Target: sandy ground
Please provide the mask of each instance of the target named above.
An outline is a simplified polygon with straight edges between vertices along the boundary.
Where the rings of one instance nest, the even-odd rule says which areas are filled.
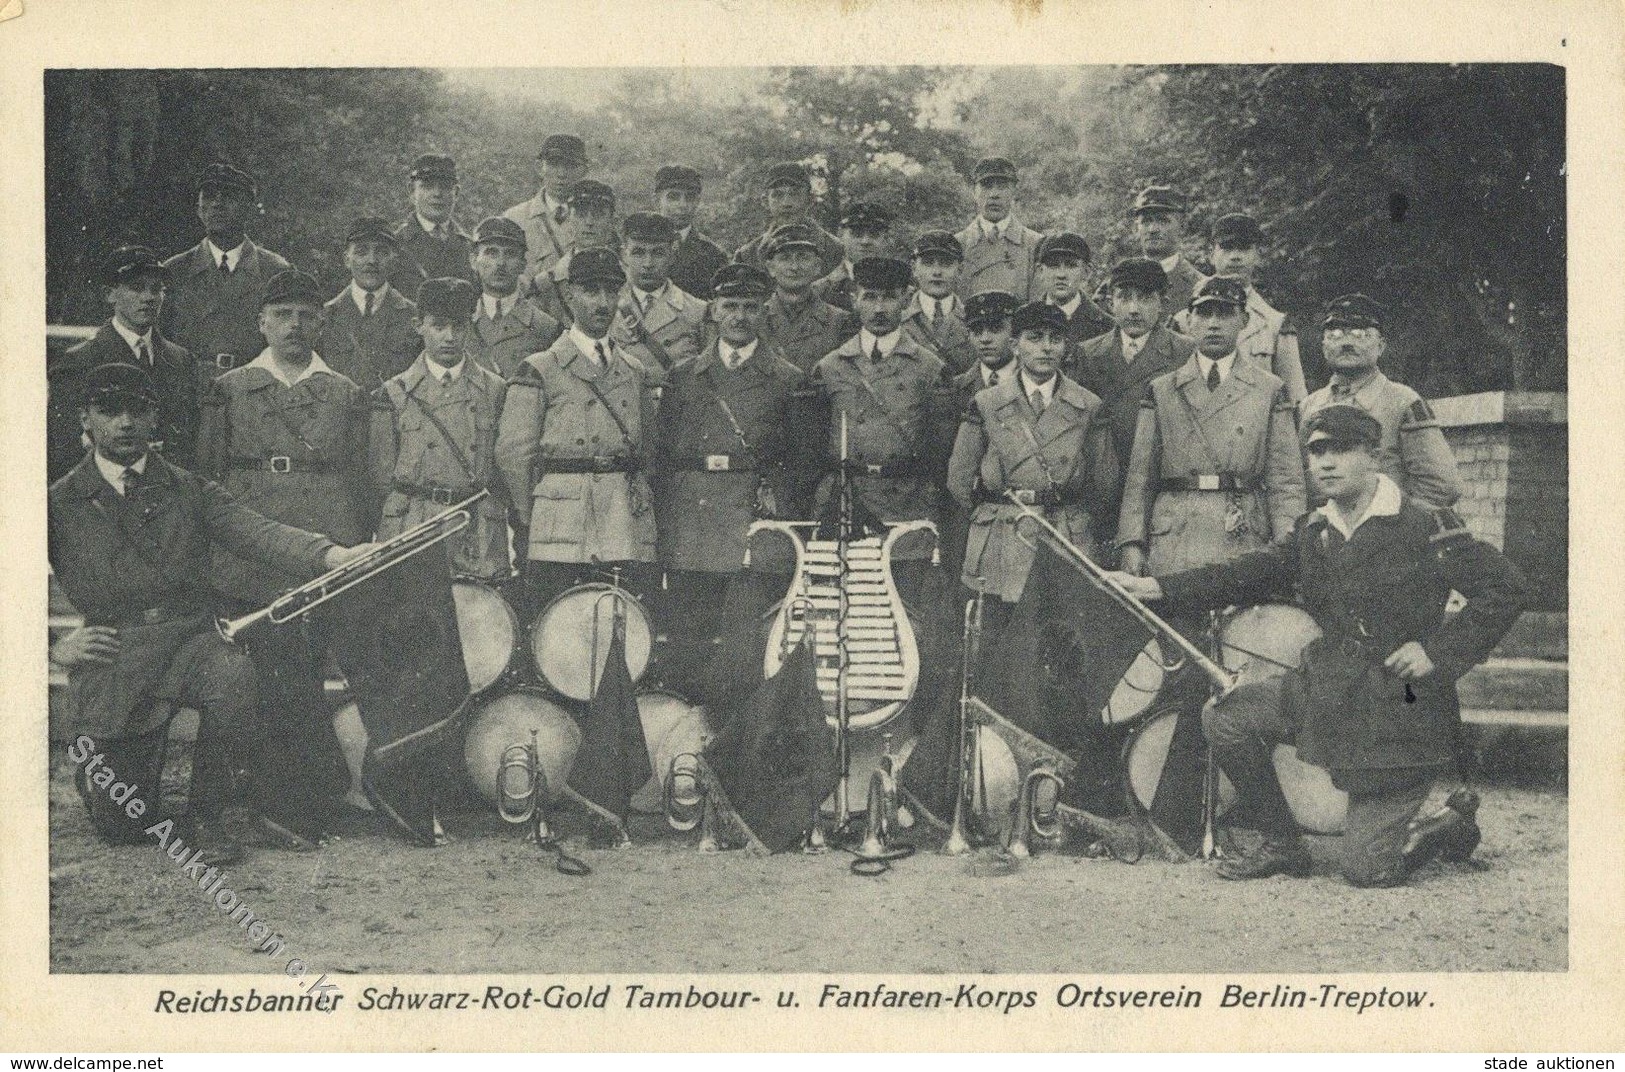
[[[1567,964],[1567,795],[1560,775],[1533,778],[1489,764],[1481,818],[1486,841],[1471,866],[1432,865],[1401,890],[1351,890],[1334,873],[1337,839],[1314,839],[1315,876],[1237,884],[1220,881],[1206,865],[1145,860],[1134,866],[1055,853],[1041,854],[1010,875],[988,876],[970,860],[923,851],[877,879],[851,876],[845,853],[752,858],[742,853],[699,855],[690,837],[662,834],[653,820],[634,831],[642,843],[629,850],[579,850],[595,873],[569,878],[493,816],[469,810],[447,824],[456,841],[438,850],[412,849],[385,833],[347,836],[310,855],[260,850],[230,871],[230,885],[286,938],[288,953],[325,972],[574,973],[718,971],[915,972],[1263,972],[1563,970]],[[51,963],[55,972],[218,972],[280,971],[154,848],[107,848],[93,838],[71,785],[67,761],[52,761]]]

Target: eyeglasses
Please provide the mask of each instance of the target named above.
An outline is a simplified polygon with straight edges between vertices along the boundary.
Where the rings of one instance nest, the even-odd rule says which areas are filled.
[[[1354,327],[1338,326],[1324,328],[1324,337],[1333,339],[1344,338],[1364,339],[1376,337],[1380,333],[1380,329],[1370,326]]]

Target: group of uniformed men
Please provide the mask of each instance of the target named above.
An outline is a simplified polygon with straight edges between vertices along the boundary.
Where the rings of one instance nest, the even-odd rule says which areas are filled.
[[[833,237],[811,220],[812,184],[801,164],[773,164],[765,178],[769,228],[729,257],[695,226],[702,176],[685,166],[658,169],[654,211],[617,216],[616,191],[590,177],[582,140],[555,134],[541,147],[537,194],[465,234],[454,217],[458,175],[450,157],[424,154],[410,171],[412,210],[400,225],[364,215],[343,236],[350,283],[333,296],[245,233],[257,198],[254,179],[229,165],[211,165],[198,186],[202,242],[164,261],[139,246],[116,250],[102,275],[113,318],[50,368],[51,548],[57,576],[88,624],[54,646],[85,724],[154,784],[165,722],[156,698],[205,708],[191,810],[203,844],[230,855],[240,840],[224,825],[216,741],[248,748],[253,669],[205,628],[212,605],[257,606],[299,581],[486,488],[452,555],[456,573],[496,581],[519,571],[514,600],[530,618],[563,590],[615,567],[627,587],[649,600],[676,650],[706,650],[723,627],[724,589],[746,569],[746,529],[756,518],[813,518],[827,506],[840,470],[861,507],[881,522],[936,521],[947,568],[990,598],[994,629],[1020,597],[1034,553],[1009,492],[1129,577],[1229,564],[1329,518],[1352,550],[1361,524],[1311,506],[1299,420],[1369,455],[1379,505],[1419,512],[1423,542],[1402,548],[1420,570],[1473,542],[1447,509],[1460,491],[1452,456],[1425,400],[1382,375],[1383,308],[1360,294],[1331,301],[1322,326],[1331,384],[1307,395],[1294,330],[1251,284],[1265,238],[1250,216],[1224,215],[1212,228],[1214,275],[1201,274],[1180,251],[1185,199],[1165,186],[1142,190],[1129,209],[1145,255],[1112,264],[1099,303],[1082,292],[1092,249],[1079,233],[1038,234],[1015,219],[1016,168],[1002,157],[978,161],[971,179],[978,215],[960,232],[924,231],[900,259],[884,206],[853,204]],[[319,680],[321,636],[315,629],[255,651],[261,705],[292,702],[278,679]],[[1470,649],[1487,651],[1517,612],[1515,573],[1479,585],[1450,576],[1481,610]],[[1305,582],[1352,596],[1374,578],[1417,575],[1395,559],[1333,555]],[[249,801],[283,845],[314,841],[323,823],[266,795]],[[1229,878],[1302,870],[1295,848],[1273,833],[1262,851],[1227,863]],[[899,547],[894,568],[904,600],[918,599],[933,550],[924,533]],[[755,575],[784,577],[789,563],[763,546],[749,558]],[[1356,768],[1431,765],[1399,753],[1339,760]],[[87,790],[97,829],[115,839],[131,832]],[[1348,871],[1380,883],[1401,876],[1396,842],[1376,869]],[[219,664],[229,666],[238,701],[221,717]],[[1386,586],[1394,602],[1433,601],[1437,591]],[[1439,836],[1459,849],[1472,815]],[[761,585],[761,606],[783,592],[777,582]],[[1350,408],[1373,419],[1351,433]],[[1412,630],[1440,626],[1424,611]]]

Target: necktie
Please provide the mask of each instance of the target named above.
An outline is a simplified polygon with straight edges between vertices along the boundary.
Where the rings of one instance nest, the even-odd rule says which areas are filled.
[[[121,475],[122,490],[121,494],[126,497],[133,494],[141,482],[141,474],[132,468],[126,468]]]
[[[989,373],[987,377],[987,386],[991,387],[999,385],[999,371],[995,370]]]
[[[942,303],[940,300],[935,302],[931,318],[931,330],[934,335],[940,335],[943,326],[944,318]]]
[[[598,362],[601,368],[607,368],[609,359],[604,345],[601,341],[595,343],[595,349],[597,356]]]
[[[364,318],[370,317],[373,311],[374,295],[371,291],[366,291],[364,298],[364,306],[362,314]]]
[[[873,364],[879,364],[882,360],[884,355],[877,340],[870,354],[870,359]]]
[[[565,220],[567,212],[566,206],[560,205],[554,209],[552,215],[554,223],[561,226]]]
[[[1031,392],[1030,399],[1035,414],[1041,415],[1045,408],[1045,403],[1044,394],[1041,390],[1035,389]]]
[[[1207,379],[1207,386],[1210,392],[1217,391],[1221,383],[1221,376],[1217,362],[1210,363]]]
[[[222,252],[219,267],[221,274],[228,276],[232,273],[228,255]]]
[[[135,343],[134,351],[138,364],[144,367],[150,367],[152,363],[150,354],[147,347],[147,343],[145,338],[138,338]]]

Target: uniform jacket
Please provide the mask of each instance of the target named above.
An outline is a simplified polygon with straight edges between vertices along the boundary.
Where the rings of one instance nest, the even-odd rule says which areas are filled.
[[[759,516],[759,488],[769,488],[780,518],[805,518],[806,452],[817,440],[805,426],[806,375],[773,349],[760,342],[749,360],[734,370],[726,369],[715,345],[675,366],[661,397],[658,422],[656,502],[661,562],[669,568],[720,573],[739,571],[745,556],[747,527]],[[752,567],[787,570],[794,564],[783,541],[763,536],[752,549]],[[728,471],[707,471],[707,457],[727,456]]]
[[[465,348],[474,361],[506,380],[516,374],[523,358],[546,349],[562,334],[563,326],[530,298],[520,297],[508,312],[494,320],[487,316],[483,301],[476,311]]]
[[[421,340],[411,323],[417,312],[415,305],[392,286],[387,287],[370,316],[363,317],[348,286],[325,305],[326,320],[316,347],[331,368],[350,379],[365,391],[375,390],[385,380],[406,370],[421,349]]]
[[[1168,285],[1166,293],[1165,319],[1171,321],[1173,317],[1188,309],[1189,303],[1197,288],[1206,276],[1181,253],[1173,269],[1167,272]]]
[[[941,552],[942,565],[949,577],[959,577],[964,559],[972,512],[970,507],[963,505],[950,495],[942,503],[940,514]],[[951,408],[962,419],[971,407],[974,397],[987,386],[981,374],[979,360],[975,366],[955,375],[952,380]],[[1011,363],[998,370],[999,383],[1016,374],[1017,365]],[[946,487],[947,471],[942,475]],[[945,461],[951,461],[951,453]]]
[[[245,239],[245,247],[232,273],[222,274],[205,241],[164,261],[170,279],[160,320],[161,334],[189,351],[200,366],[213,369],[215,374],[253,359],[266,345],[258,327],[259,304],[265,286],[271,277],[291,267],[284,258]]]
[[[508,208],[501,215],[523,227],[526,237],[526,261],[521,287],[523,291],[526,281],[548,270],[572,245],[572,240],[566,235],[564,223],[556,219],[553,211],[548,208],[542,194],[539,190],[532,198]]]
[[[86,377],[93,368],[106,363],[138,364],[133,351],[109,321],[90,339],[60,354],[48,367],[48,405],[47,458],[49,479],[58,479],[86,455],[78,413]],[[159,397],[157,434],[167,459],[179,465],[191,465],[197,431],[199,379],[204,375],[188,351],[162,338],[155,327],[152,333],[152,363],[148,370]]]
[[[704,345],[707,304],[668,281],[653,297],[647,312],[640,314],[629,284],[623,289],[617,314],[609,331],[614,342],[648,368],[667,371],[679,362],[697,355]]]
[[[1198,610],[1292,598],[1292,590],[1326,635],[1308,646],[1301,666],[1287,675],[1282,700],[1298,706],[1304,723],[1296,744],[1304,760],[1330,769],[1340,786],[1359,789],[1352,772],[1450,763],[1457,717],[1456,680],[1488,655],[1518,617],[1528,598],[1528,584],[1516,568],[1491,547],[1474,539],[1451,510],[1434,510],[1406,498],[1396,515],[1368,517],[1347,541],[1319,509],[1301,517],[1287,541],[1227,563],[1160,578],[1165,595],[1171,603]],[[1382,669],[1381,661],[1409,640],[1420,642],[1437,668],[1431,675],[1408,685]],[[1447,618],[1445,608],[1453,588],[1468,598],[1465,607]]]
[[[478,279],[470,263],[473,241],[454,218],[446,223],[448,234],[444,240],[437,239],[424,230],[415,213],[409,213],[406,218],[394,231],[401,251],[390,282],[408,298],[414,300],[423,281],[430,278],[453,277],[464,279],[479,287]]]
[[[695,227],[691,227],[688,236],[677,243],[670,266],[670,280],[687,293],[707,301],[713,296],[712,281],[718,271],[728,263],[729,258],[723,249]]]
[[[1108,423],[1103,419],[1100,399],[1063,375],[1040,416],[1024,393],[1020,374],[1013,373],[977,393],[959,429],[948,471],[948,487],[956,502],[972,511],[961,580],[974,589],[979,581],[986,592],[1010,603],[1019,601],[1036,549],[1018,535],[1019,507],[998,498],[1008,489],[1058,494],[1061,505],[1035,507],[1083,550],[1091,551],[1096,534],[1095,518],[1113,501],[1119,476]]]
[[[198,448],[199,470],[217,479],[237,501],[276,521],[325,535],[346,546],[365,541],[372,535],[376,514],[366,459],[370,426],[370,401],[352,380],[332,372],[315,373],[288,388],[262,367],[242,367],[217,378],[205,399]],[[271,571],[222,549],[215,550],[214,581],[220,592],[249,601],[268,599],[297,583],[297,579]],[[271,472],[269,458],[289,458],[290,472]],[[321,467],[312,471],[294,468],[305,463]]]
[[[581,353],[567,332],[544,352],[528,356],[510,383],[498,429],[495,459],[517,509],[529,519],[529,560],[554,562],[651,561],[655,559],[655,520],[646,472],[548,473],[549,458],[632,457],[647,468],[652,460],[655,401],[660,379],[635,359],[613,346],[609,368],[600,369],[593,359]],[[588,385],[595,386],[626,428],[625,434]]]
[[[1131,457],[1140,404],[1152,379],[1182,367],[1195,349],[1195,342],[1160,325],[1152,330],[1132,363],[1124,361],[1121,332],[1115,329],[1086,341],[1075,351],[1074,361],[1067,373],[1081,385],[1102,399],[1105,417],[1112,425],[1114,444],[1118,458],[1125,461]]]
[[[390,379],[374,393],[369,453],[375,497],[383,504],[376,537],[385,540],[439,513],[484,487],[493,493],[474,507],[470,525],[447,543],[454,573],[488,579],[510,574],[506,491],[495,473],[494,450],[507,382],[467,358],[457,378],[443,387],[429,371],[426,358],[420,355],[406,371]]]
[[[1293,401],[1301,404],[1308,393],[1301,365],[1296,329],[1284,313],[1271,306],[1255,288],[1249,285],[1247,289],[1247,310],[1249,321],[1238,336],[1237,352],[1283,380]],[[1186,308],[1176,311],[1172,322],[1175,330],[1189,332],[1190,311]]]
[[[844,260],[835,269],[814,283],[812,289],[815,296],[829,304],[848,312],[853,311],[855,283],[850,273],[850,265]]]
[[[1228,561],[1285,535],[1305,508],[1305,476],[1295,425],[1295,409],[1279,379],[1238,357],[1217,392],[1209,392],[1194,355],[1178,369],[1153,379],[1139,411],[1135,439],[1125,481],[1117,540],[1118,547],[1132,543],[1146,547],[1150,572],[1160,573]],[[1160,490],[1160,480],[1217,475],[1252,481],[1252,491]]]
[[[573,317],[566,299],[569,266],[574,250],[571,246],[563,255],[537,274],[531,279],[527,297],[535,306],[565,329],[573,324]],[[521,291],[525,293],[522,281]]]
[[[87,664],[71,669],[69,679],[70,709],[76,712],[76,731],[115,738],[154,729],[147,702],[179,647],[196,634],[210,630],[215,602],[209,567],[212,549],[227,548],[236,554],[270,563],[280,572],[303,580],[322,572],[330,540],[276,523],[236,503],[218,484],[149,454],[142,485],[121,497],[102,476],[89,454],[49,490],[48,554],[56,577],[88,625],[111,625],[119,629],[120,652],[112,664]]]
[[[963,299],[988,290],[1004,290],[1022,299],[1033,300],[1039,296],[1034,293],[1036,252],[1043,235],[1027,227],[1011,216],[1006,219],[1002,238],[984,241],[979,223],[976,219],[956,235],[964,250],[965,257],[959,277],[959,294]]]
[[[1113,330],[1116,326],[1114,319],[1088,296],[1080,293],[1079,303],[1067,320],[1067,360],[1075,360],[1074,356],[1086,341]]]
[[[799,222],[813,228],[817,242],[822,274],[827,274],[835,270],[845,260],[845,249],[841,242],[809,217]],[[766,265],[761,250],[771,229],[738,248],[733,255],[732,261],[752,264],[765,269]]]
[[[1463,493],[1455,457],[1429,404],[1414,389],[1389,379],[1378,369],[1353,392],[1346,392],[1330,384],[1308,396],[1303,405],[1303,419],[1333,403],[1357,405],[1377,418],[1383,429],[1378,459],[1381,471],[1395,481],[1404,492],[1421,503],[1435,507],[1450,507]]]
[[[963,301],[956,295],[949,295],[947,309],[943,315],[940,330],[933,331],[930,320],[926,315],[917,292],[903,312],[903,328],[939,355],[955,375],[971,370],[978,362],[971,336],[963,318],[964,312]]]
[[[893,350],[877,367],[861,350],[856,335],[815,365],[811,381],[828,400],[830,416],[825,459],[833,466],[840,460],[841,414],[846,414],[849,460],[856,464],[911,464],[917,472],[901,476],[855,474],[852,479],[856,500],[877,520],[888,525],[915,519],[939,520],[940,490],[955,418],[951,377],[941,359],[908,334],[902,332]],[[893,553],[897,559],[929,559],[934,542],[922,533],[902,539]],[[816,506],[827,502],[836,491],[834,478],[825,479]]]
[[[859,327],[856,317],[814,297],[810,298],[794,313],[776,293],[767,299],[762,338],[785,355],[798,368],[810,373],[819,361],[857,333]]]

